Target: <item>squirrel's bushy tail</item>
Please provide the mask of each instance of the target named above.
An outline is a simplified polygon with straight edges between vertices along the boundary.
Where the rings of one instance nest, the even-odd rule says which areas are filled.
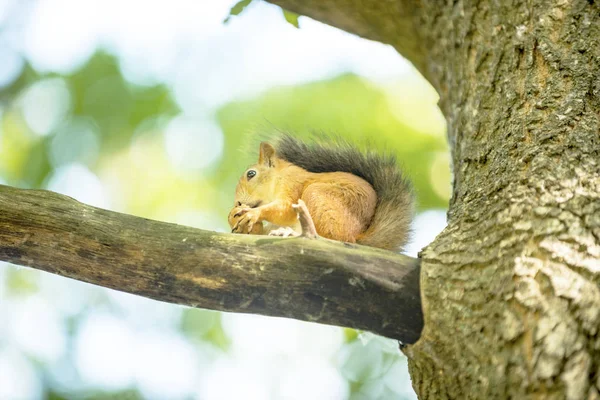
[[[409,238],[410,226],[413,215],[413,197],[411,185],[405,178],[397,165],[395,156],[388,153],[382,153],[369,150],[364,152],[341,138],[322,135],[317,136],[310,142],[305,142],[286,133],[277,137],[274,143],[278,156],[311,172],[348,172],[363,178],[372,185],[377,194],[378,200],[374,216],[367,230],[358,237],[357,242],[364,245],[396,251],[401,250]]]

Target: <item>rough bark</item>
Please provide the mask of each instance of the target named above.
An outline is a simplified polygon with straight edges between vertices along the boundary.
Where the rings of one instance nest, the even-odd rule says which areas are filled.
[[[600,379],[600,147],[600,7],[592,1],[555,1],[455,3],[433,8],[421,18],[430,48],[430,76],[435,76],[448,124],[455,180],[448,227],[424,253],[422,284],[426,329],[422,341],[410,351],[413,382],[422,398],[465,397],[572,399],[599,398]]]
[[[322,239],[293,238],[287,239],[260,236],[223,234],[155,221],[100,209],[80,203],[68,197],[51,192],[18,189],[0,185],[0,260],[31,267],[83,281],[163,301],[216,310],[279,316],[366,330],[409,343],[415,342],[422,328],[419,289],[419,260],[381,250]]]
[[[595,0],[465,1],[389,1],[329,0],[327,7],[316,1],[275,0],[274,2],[359,34],[378,32],[370,37],[389,43],[417,64],[440,93],[442,109],[448,121],[448,136],[452,153],[454,186],[447,228],[423,253],[421,284],[425,323],[422,339],[405,349],[414,387],[421,399],[482,398],[600,399],[600,150],[600,4]],[[426,54],[416,57],[404,49],[406,14],[395,10],[406,10],[415,5],[410,26]],[[390,12],[371,16],[384,3]]]

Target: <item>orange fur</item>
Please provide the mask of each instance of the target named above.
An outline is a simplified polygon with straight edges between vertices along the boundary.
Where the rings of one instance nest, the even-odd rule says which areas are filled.
[[[377,202],[376,192],[368,182],[358,176],[344,172],[311,173],[278,157],[272,145],[261,143],[258,163],[249,168],[241,177],[236,188],[235,205],[229,215],[229,222],[233,232],[260,234],[264,233],[261,224],[264,220],[281,227],[299,228],[296,211],[291,207],[300,199],[304,201],[313,219],[318,234],[326,238],[348,242],[356,242],[357,238],[366,231],[374,215]],[[248,171],[254,171],[254,175],[249,178]]]

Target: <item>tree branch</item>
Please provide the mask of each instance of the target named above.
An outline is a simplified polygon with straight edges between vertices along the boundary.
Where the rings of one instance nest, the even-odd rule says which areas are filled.
[[[19,189],[0,185],[0,259],[106,287],[172,303],[223,311],[261,314],[363,329],[411,344],[418,339],[423,325],[419,289],[419,262],[412,258],[377,249],[323,240],[303,238],[286,239],[262,236],[222,234],[141,218],[100,209],[80,203],[68,197],[47,191]]]
[[[424,11],[419,1],[413,0],[330,0],[326,1],[318,0],[266,0],[285,9],[314,19],[368,39],[391,45],[403,56],[413,63],[418,70],[428,79],[428,72],[426,68],[425,52],[428,48],[424,41],[425,35],[421,34],[420,14]]]

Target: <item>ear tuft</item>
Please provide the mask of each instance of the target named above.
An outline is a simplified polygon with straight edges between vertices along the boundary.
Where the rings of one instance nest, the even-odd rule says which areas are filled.
[[[260,145],[259,155],[259,159],[258,163],[270,167],[274,166],[276,156],[275,155],[276,152],[274,147],[270,144],[266,142],[261,142]]]

